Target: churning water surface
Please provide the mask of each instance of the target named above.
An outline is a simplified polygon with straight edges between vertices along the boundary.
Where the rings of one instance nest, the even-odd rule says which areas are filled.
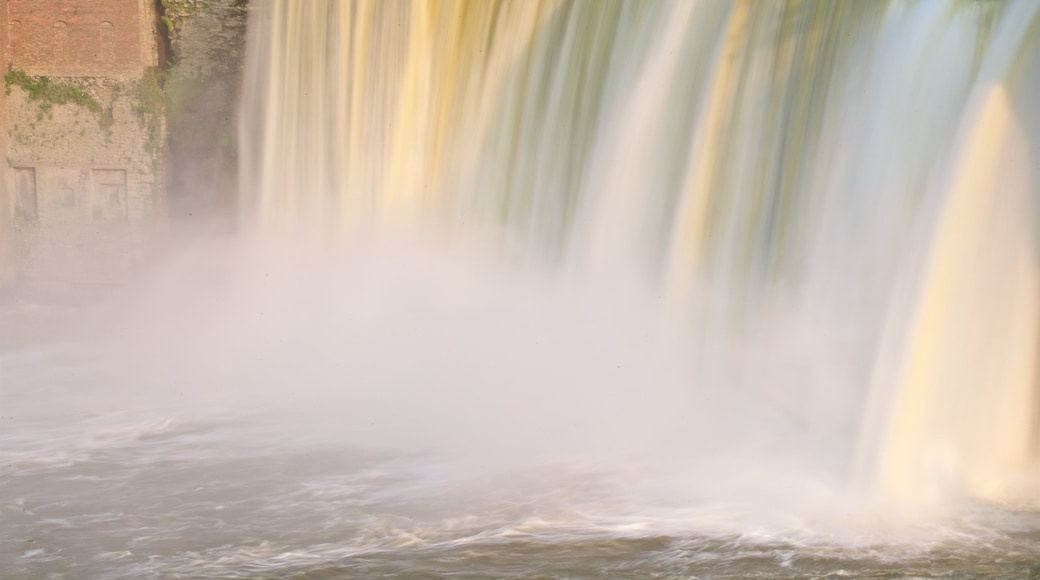
[[[324,259],[290,264],[262,252],[235,255],[236,269],[196,255],[141,286],[99,292],[90,300],[15,294],[4,299],[0,358],[1,576],[13,578],[86,578],[605,577],[732,578],[755,577],[1034,577],[1040,575],[1040,515],[1035,508],[951,500],[931,506],[890,505],[856,489],[840,452],[829,453],[828,437],[784,411],[740,399],[720,400],[683,362],[687,344],[654,314],[653,298],[609,293],[546,278],[537,272],[411,248],[378,261],[352,253],[332,269]]]

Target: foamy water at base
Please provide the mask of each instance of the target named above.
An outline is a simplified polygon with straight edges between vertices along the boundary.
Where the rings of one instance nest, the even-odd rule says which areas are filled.
[[[86,378],[99,372],[78,345],[18,349],[3,353],[3,424],[0,434],[1,559],[8,578],[511,578],[956,577],[1040,577],[1040,512],[982,504],[965,505],[909,526],[871,527],[885,519],[863,510],[858,516],[869,524],[832,533],[815,529],[824,519],[730,499],[679,504],[675,497],[653,493],[652,473],[621,467],[558,465],[509,473],[458,472],[435,456],[397,454],[290,441],[284,424],[269,416],[107,412],[92,407]]]
[[[10,295],[0,306],[0,578],[482,578],[1025,577],[1040,577],[1040,513],[1034,508],[952,500],[937,506],[890,506],[854,491],[832,436],[733,402],[681,401],[698,386],[664,371],[676,363],[663,338],[649,340],[654,325],[615,302],[596,307],[593,294],[535,289],[509,294],[524,284],[502,272],[502,280],[485,270],[471,280],[441,260],[432,275],[408,273],[416,268],[351,268],[349,277],[323,271],[319,280],[266,261],[236,282],[223,270],[191,265],[148,290],[115,289],[90,306]],[[601,320],[609,311],[612,332],[574,330]]]
[[[788,515],[770,525],[741,523],[769,516],[738,503],[677,506],[660,497],[639,495],[640,481],[622,481],[627,474],[564,465],[516,474],[449,478],[432,458],[368,453],[360,449],[290,446],[256,437],[264,421],[235,417],[185,421],[172,416],[118,414],[27,418],[23,404],[5,405],[0,486],[3,502],[0,553],[6,578],[122,578],[571,577],[702,577],[993,577],[1022,578],[1040,576],[1040,514],[984,505],[969,506],[912,529],[913,539],[888,541],[878,533],[832,536],[813,532],[813,520]],[[64,389],[33,384],[6,371],[4,400],[35,400],[38,406],[69,394]],[[55,359],[24,352],[5,355],[5,368],[54,364]]]

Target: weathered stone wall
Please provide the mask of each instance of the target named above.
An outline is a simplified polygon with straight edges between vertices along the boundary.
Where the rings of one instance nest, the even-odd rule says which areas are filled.
[[[26,91],[14,86],[9,96],[9,171],[14,177],[16,262],[20,278],[85,282],[109,282],[124,279],[147,245],[146,234],[160,221],[163,195],[161,157],[162,119],[158,113],[142,110],[138,96],[143,80],[124,82],[96,78],[54,79],[58,82],[81,85],[103,103],[101,113],[76,103],[46,105],[31,101]]]
[[[0,249],[0,274],[6,271],[6,279],[45,283],[116,282],[126,278],[147,247],[149,235],[163,221],[165,124],[161,89],[159,15],[152,0],[0,0],[0,17],[5,31],[3,61],[6,75],[0,117],[5,163],[0,166],[0,191],[6,192],[6,215],[0,211],[0,226],[6,230],[6,252]]]
[[[168,83],[170,163],[170,210],[174,217],[190,223],[218,216],[226,218],[222,223],[233,221],[237,184],[237,128],[239,89],[241,83],[249,5],[248,0],[164,0],[166,21],[170,24],[169,38],[173,62]]]

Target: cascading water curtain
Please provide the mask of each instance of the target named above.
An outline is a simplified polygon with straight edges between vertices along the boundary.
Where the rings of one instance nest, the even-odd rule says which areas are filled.
[[[673,301],[709,354],[715,337],[754,334],[783,316],[822,324],[856,339],[821,346],[818,357],[831,359],[841,380],[812,384],[807,398],[823,402],[842,392],[843,406],[816,405],[812,422],[847,438],[863,481],[897,496],[917,497],[953,488],[975,495],[1006,496],[1022,492],[1014,483],[1037,466],[1039,400],[1036,372],[1040,318],[1035,217],[1040,174],[1040,4],[1034,0],[982,1],[734,0],[446,0],[441,2],[385,0],[267,0],[254,9],[242,120],[244,219],[247,225],[283,235],[335,236],[385,227],[498,228],[504,247],[580,271],[613,268],[635,271]],[[779,323],[778,344],[793,331]]]

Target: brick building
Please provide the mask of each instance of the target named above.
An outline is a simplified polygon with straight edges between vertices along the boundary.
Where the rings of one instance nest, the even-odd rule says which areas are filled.
[[[0,59],[5,75],[5,90],[0,92],[0,152],[6,162],[0,163],[0,286],[16,281],[109,282],[125,279],[146,246],[145,240],[162,213],[165,188],[163,176],[166,124],[162,93],[164,38],[157,0],[0,0]]]

